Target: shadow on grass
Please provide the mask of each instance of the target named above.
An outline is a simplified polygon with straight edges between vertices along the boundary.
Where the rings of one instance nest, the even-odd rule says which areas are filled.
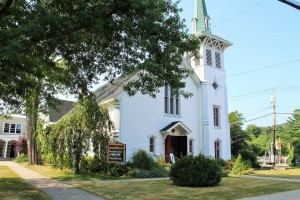
[[[42,192],[38,190],[20,178],[14,177],[16,178],[0,178],[0,198],[1,200],[18,199],[26,199],[30,200],[31,199],[47,200],[51,199],[49,198]]]

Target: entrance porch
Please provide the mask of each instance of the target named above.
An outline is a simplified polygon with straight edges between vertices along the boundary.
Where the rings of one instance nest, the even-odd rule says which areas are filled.
[[[179,158],[182,156],[186,156],[188,151],[187,133],[188,134],[192,133],[192,131],[185,125],[181,122],[180,121],[176,121],[171,123],[160,131],[163,135],[165,139],[165,158],[166,162],[170,162],[174,163],[175,162],[174,158]]]

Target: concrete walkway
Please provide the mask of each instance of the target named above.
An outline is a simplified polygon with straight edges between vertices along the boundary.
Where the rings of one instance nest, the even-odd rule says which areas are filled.
[[[11,170],[15,172],[23,179],[32,185],[46,193],[48,196],[54,200],[102,200],[102,198],[96,196],[80,189],[74,187],[70,185],[54,180],[51,179],[31,170],[24,167],[12,161],[0,161],[0,165],[8,166]]]
[[[299,200],[300,198],[300,190],[291,190],[293,191],[280,192],[267,195],[260,196],[254,197],[244,198],[240,200]],[[279,181],[294,182],[300,182],[300,180],[298,179],[281,178],[271,177],[253,176],[236,176],[234,177],[243,178],[253,179],[272,180]]]

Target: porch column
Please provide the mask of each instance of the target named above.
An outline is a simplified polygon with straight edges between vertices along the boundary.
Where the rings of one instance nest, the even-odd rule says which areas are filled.
[[[6,141],[5,146],[4,150],[5,148],[4,154],[4,158],[8,157],[7,156],[7,153],[8,141]]]

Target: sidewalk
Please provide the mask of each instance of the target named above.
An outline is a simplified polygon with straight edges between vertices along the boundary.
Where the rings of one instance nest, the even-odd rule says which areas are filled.
[[[291,190],[293,191],[280,192],[267,195],[260,196],[254,197],[244,198],[239,200],[299,200],[300,198],[300,190]],[[280,181],[295,182],[300,182],[300,180],[298,179],[281,178],[271,177],[252,176],[236,176],[234,177],[243,178],[255,179],[272,180]]]
[[[12,171],[16,172],[19,176],[32,185],[44,192],[51,198],[54,200],[102,200],[102,198],[96,196],[80,189],[74,187],[70,185],[54,180],[51,179],[33,171],[11,161],[0,161],[0,165],[4,165],[9,167]]]

